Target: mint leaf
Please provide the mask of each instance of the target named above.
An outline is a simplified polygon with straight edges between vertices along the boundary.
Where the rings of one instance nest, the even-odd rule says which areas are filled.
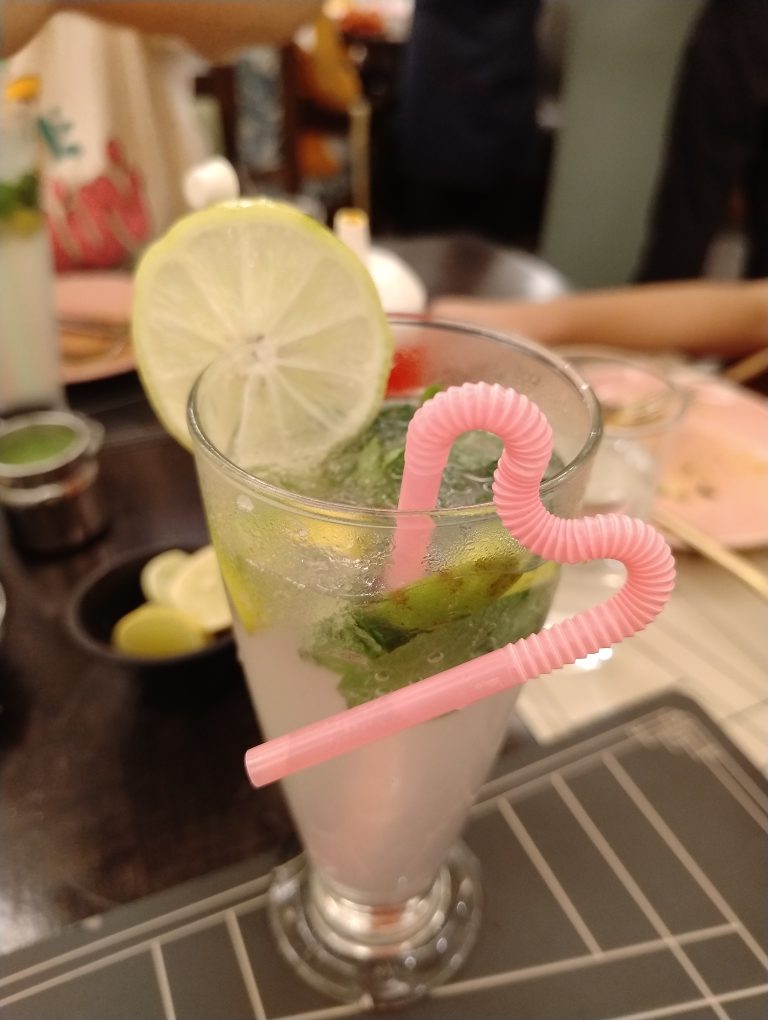
[[[341,675],[339,689],[350,707],[472,658],[541,628],[548,611],[557,573],[553,572],[548,581],[506,594],[523,574],[523,566],[514,558],[494,557],[442,571],[396,590],[375,601],[326,618],[313,631],[310,642],[302,651],[303,656]]]
[[[434,384],[425,387],[420,396],[419,401],[420,405],[424,404],[438,393],[443,391],[446,388],[440,384]]]
[[[0,182],[0,219],[8,218],[14,210],[18,207],[19,203],[15,186],[4,182]]]
[[[323,620],[314,630],[310,647],[301,651],[303,656],[337,673],[343,673],[351,667],[364,664],[372,659],[381,655],[387,650],[387,646],[379,641],[369,630],[359,624],[351,613],[343,613],[334,615]]]
[[[502,599],[462,619],[453,621],[428,632],[419,634],[392,651],[348,666],[343,672],[338,688],[350,708],[472,659],[540,629],[546,618],[552,595],[551,586],[541,586],[525,590]]]
[[[18,201],[22,205],[32,209],[37,209],[39,204],[38,197],[38,178],[36,173],[32,172],[28,172],[18,179],[16,186]]]

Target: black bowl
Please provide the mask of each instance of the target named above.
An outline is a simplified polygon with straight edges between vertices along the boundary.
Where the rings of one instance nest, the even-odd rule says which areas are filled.
[[[152,557],[165,550],[167,545],[132,552],[112,560],[89,575],[74,593],[69,607],[68,622],[69,629],[76,641],[87,650],[101,657],[124,666],[142,670],[184,666],[193,667],[233,647],[232,629],[216,634],[208,645],[195,651],[173,656],[157,657],[134,656],[116,649],[111,642],[112,631],[118,620],[146,601],[141,589],[140,577],[143,567]],[[194,551],[189,547],[180,546],[187,551]]]

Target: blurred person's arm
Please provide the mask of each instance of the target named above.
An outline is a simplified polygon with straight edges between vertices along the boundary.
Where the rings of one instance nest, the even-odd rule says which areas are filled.
[[[47,2],[30,3],[26,0],[6,0],[5,4],[0,1],[0,58],[11,55],[27,43],[45,23],[50,15],[59,7],[54,0]]]
[[[168,35],[183,39],[211,62],[222,60],[246,46],[261,44],[278,45],[288,42],[300,25],[313,21],[320,12],[321,0],[50,0],[7,0],[0,4],[0,56],[7,56],[19,49],[41,28],[49,16],[58,11],[73,11],[150,34]]]
[[[433,317],[467,322],[502,331],[517,331],[549,346],[574,344],[624,347],[655,352],[674,351],[736,357],[766,345],[768,341],[768,280],[741,282],[698,281],[647,285],[570,294],[541,303],[461,297],[435,298],[430,310]]]

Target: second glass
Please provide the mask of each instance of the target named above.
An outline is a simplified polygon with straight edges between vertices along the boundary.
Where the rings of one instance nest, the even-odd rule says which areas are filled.
[[[383,587],[399,513],[387,505],[353,505],[340,489],[331,502],[280,486],[230,459],[227,435],[216,433],[222,396],[244,355],[240,348],[213,362],[200,378],[191,397],[189,418],[208,523],[232,604],[240,657],[264,737],[272,738],[472,658],[540,629],[548,615],[559,568],[526,552],[501,525],[490,502],[479,503],[477,484],[490,501],[490,482],[458,468],[443,508],[432,512],[436,527],[420,581],[393,593]],[[480,924],[481,886],[477,861],[458,839],[476,794],[505,736],[518,688],[349,753],[284,780],[284,788],[306,855],[277,871],[271,891],[271,921],[282,951],[305,980],[338,999],[392,1005],[418,997],[456,971],[468,956]],[[540,406],[553,428],[556,455],[540,491],[547,507],[560,516],[577,515],[600,432],[599,410],[589,387],[559,357],[532,343],[458,325],[393,321],[398,350],[385,407],[417,401],[426,389],[476,381],[496,382],[524,393]]]
[[[592,347],[573,347],[561,353],[590,385],[600,404],[603,417],[603,435],[593,466],[583,508],[585,513],[622,513],[648,520],[671,437],[685,410],[686,400],[685,392],[651,362],[639,356],[631,357],[608,348]]]
[[[10,100],[4,93],[0,74],[0,416],[64,406],[64,396],[60,376],[60,356],[54,304],[53,269],[47,225],[40,207],[38,167],[38,137],[33,95],[37,85],[28,78],[24,83],[31,93],[26,99]]]
[[[603,434],[593,462],[582,505],[582,514],[614,513],[631,515],[642,520],[649,520],[668,449],[686,408],[687,395],[650,360],[605,347],[573,346],[558,351],[591,387],[600,405],[603,421]],[[623,566],[615,560],[599,560],[586,565],[564,567],[550,620],[554,623],[603,600],[620,588],[626,578]],[[602,668],[618,651],[602,648],[599,652],[562,669],[557,675],[565,682],[567,676]]]

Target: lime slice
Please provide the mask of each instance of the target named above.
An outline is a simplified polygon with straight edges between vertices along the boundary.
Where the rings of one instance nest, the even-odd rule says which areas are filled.
[[[524,572],[503,594],[503,598],[531,588],[548,583],[554,580],[559,570],[559,566],[552,561],[546,561],[539,566],[531,571]]]
[[[253,570],[248,568],[241,559],[234,557],[230,558],[226,554],[220,557],[221,573],[233,607],[247,633],[253,633],[265,627],[268,621],[266,605],[267,601],[257,588],[253,578]]]
[[[151,603],[145,603],[119,620],[113,629],[112,642],[117,649],[127,654],[143,658],[163,658],[190,653],[205,647],[209,642],[209,637],[195,621],[176,609]]]
[[[168,594],[171,582],[179,568],[189,557],[188,553],[180,549],[168,549],[151,558],[142,569],[140,576],[140,584],[143,595],[149,601],[165,605],[171,604]]]
[[[331,551],[337,555],[350,558],[366,556],[369,552],[370,548],[366,541],[371,537],[361,528],[356,529],[344,524],[338,524],[334,522],[314,519],[308,519],[301,522],[304,542],[309,546]]]
[[[186,560],[176,571],[168,587],[167,594],[171,606],[190,617],[207,633],[212,634],[230,627],[233,622],[214,548],[208,545],[189,555]]]
[[[315,463],[368,425],[380,407],[393,357],[393,341],[375,285],[363,263],[327,229],[291,206],[264,200],[225,203],[185,217],[147,251],[138,268],[134,286],[133,337],[137,366],[147,395],[164,426],[183,445],[191,447],[185,412],[189,393],[198,375],[219,353],[233,345],[251,344],[247,366],[227,380],[226,400],[218,401],[218,411],[207,410],[206,424],[217,431],[211,415],[220,414],[222,434],[231,431],[232,408],[237,408],[237,429],[227,455],[246,468],[295,467],[302,462]]]

